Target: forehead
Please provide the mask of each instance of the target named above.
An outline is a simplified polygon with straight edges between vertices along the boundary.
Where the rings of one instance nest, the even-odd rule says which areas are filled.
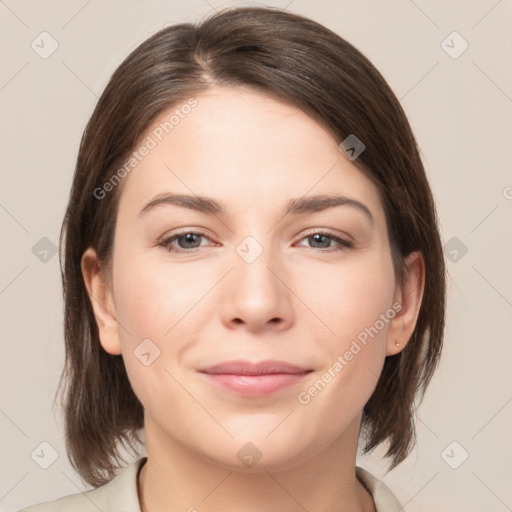
[[[160,193],[168,192],[204,195],[217,198],[234,210],[258,206],[264,207],[277,202],[276,207],[289,199],[309,195],[338,193],[369,204],[376,215],[382,214],[378,191],[370,179],[342,154],[336,142],[324,128],[298,108],[253,90],[236,87],[216,87],[170,107],[152,123],[142,138],[142,143],[152,147],[124,180],[120,207],[143,207],[143,202]]]

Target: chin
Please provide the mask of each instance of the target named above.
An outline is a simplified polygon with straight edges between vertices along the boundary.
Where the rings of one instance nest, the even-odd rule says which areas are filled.
[[[215,452],[211,451],[212,446],[208,446],[206,450],[200,450],[204,456],[214,463],[234,472],[251,473],[257,473],[286,470],[295,466],[306,460],[316,452],[315,446],[308,444],[302,446],[294,436],[284,430],[284,436],[275,435],[273,440],[274,432],[267,438],[267,431],[262,435],[260,430],[258,435],[251,436],[247,431],[241,438],[237,436],[229,441],[220,443],[212,442],[216,448]]]

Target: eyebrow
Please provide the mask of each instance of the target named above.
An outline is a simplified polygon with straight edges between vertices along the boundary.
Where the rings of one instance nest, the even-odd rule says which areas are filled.
[[[369,208],[364,204],[354,199],[339,195],[316,195],[312,196],[291,199],[285,206],[282,213],[283,217],[290,214],[295,215],[318,212],[331,208],[341,206],[347,206],[355,208],[364,213],[373,225],[374,218]],[[223,204],[212,198],[203,196],[180,194],[164,193],[156,196],[142,208],[138,215],[141,216],[158,206],[163,205],[172,205],[196,211],[208,215],[225,215],[226,209]]]

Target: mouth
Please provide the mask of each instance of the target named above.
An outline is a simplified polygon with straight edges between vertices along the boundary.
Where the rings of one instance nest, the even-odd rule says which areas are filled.
[[[222,389],[244,396],[255,397],[269,395],[296,384],[303,380],[313,370],[304,368],[282,361],[270,360],[254,363],[244,360],[237,360],[222,363],[199,370],[210,383]]]

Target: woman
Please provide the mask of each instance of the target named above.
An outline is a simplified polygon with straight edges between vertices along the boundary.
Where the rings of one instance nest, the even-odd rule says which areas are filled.
[[[270,8],[239,8],[221,11],[196,26],[185,24],[165,28],[140,45],[113,74],[88,124],[81,143],[71,194],[61,233],[65,303],[66,367],[61,381],[67,385],[64,401],[68,456],[78,472],[95,490],[24,509],[31,512],[61,510],[143,511],[294,510],[395,511],[402,507],[388,487],[355,463],[359,440],[366,453],[385,441],[391,469],[405,459],[414,443],[414,403],[423,396],[440,356],[444,326],[445,273],[434,203],[411,128],[397,99],[379,72],[358,50],[325,27],[300,16]],[[143,429],[147,454],[121,471],[120,446],[135,449]]]

